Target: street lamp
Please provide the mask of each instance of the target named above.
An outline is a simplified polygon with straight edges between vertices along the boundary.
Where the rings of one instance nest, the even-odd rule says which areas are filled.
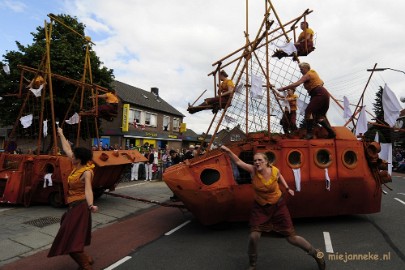
[[[367,69],[367,71],[371,72],[373,71],[377,71],[375,72],[381,71],[390,70],[403,73],[405,74],[405,71],[395,69],[389,68],[377,68],[373,69]]]
[[[405,74],[405,71],[389,68],[375,68],[373,69],[367,69],[368,72],[376,72],[381,71],[390,70],[398,72],[403,73]],[[405,97],[401,97],[400,100],[403,103],[405,103]]]

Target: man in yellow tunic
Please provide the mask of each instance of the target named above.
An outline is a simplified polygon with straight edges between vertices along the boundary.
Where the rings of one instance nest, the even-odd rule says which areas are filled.
[[[228,74],[222,69],[219,73],[219,78],[222,83],[218,87],[218,96],[210,98],[206,98],[203,103],[199,105],[194,107],[189,105],[188,110],[191,115],[195,113],[203,110],[212,109],[213,113],[217,113],[219,109],[224,109],[234,90],[235,86],[232,80],[228,78]]]
[[[313,44],[313,40],[314,32],[309,26],[308,22],[304,21],[300,24],[302,31],[299,36],[297,42],[294,44],[297,50],[297,55],[301,56],[306,55],[314,50]]]
[[[107,93],[99,95],[92,96],[89,98],[96,98],[96,97],[100,98],[105,99],[105,104],[99,105],[98,108],[98,112],[99,116],[109,121],[113,121],[113,117],[117,115],[118,107],[119,100],[116,94],[115,90],[111,89]],[[89,112],[95,113],[95,109],[94,109]]]

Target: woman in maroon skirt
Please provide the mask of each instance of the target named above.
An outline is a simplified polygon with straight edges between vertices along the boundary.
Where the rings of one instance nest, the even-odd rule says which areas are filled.
[[[93,204],[93,196],[92,187],[93,171],[94,165],[89,163],[92,159],[92,153],[89,149],[81,147],[77,147],[72,150],[69,143],[66,139],[61,128],[58,128],[58,133],[61,139],[62,147],[67,156],[72,159],[73,170],[68,178],[68,190],[67,201],[69,208],[66,213],[62,216],[61,225],[49,252],[48,257],[69,254],[82,269],[89,270],[94,262],[92,258],[84,252],[84,246],[90,245],[91,239],[91,212],[97,212],[98,207]]]
[[[325,262],[322,252],[315,248],[304,238],[296,234],[285,200],[284,195],[281,191],[279,186],[279,182],[282,184],[290,195],[294,197],[294,191],[289,188],[285,180],[277,168],[271,165],[267,157],[264,153],[256,153],[254,156],[254,165],[248,164],[239,159],[230,149],[225,146],[221,146],[221,149],[227,153],[235,164],[241,168],[249,172],[252,178],[252,184],[254,191],[255,199],[249,223],[251,228],[248,247],[249,265],[249,270],[254,270],[256,267],[258,252],[257,248],[262,232],[266,232],[275,231],[286,237],[286,239],[289,243],[302,249],[312,256],[316,261],[320,270],[325,269]]]

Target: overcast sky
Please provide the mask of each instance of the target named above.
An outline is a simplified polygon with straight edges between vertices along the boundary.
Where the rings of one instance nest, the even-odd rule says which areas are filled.
[[[5,54],[7,50],[16,50],[15,41],[19,41],[23,44],[32,44],[31,32],[35,32],[36,26],[43,26],[45,20],[50,21],[46,14],[68,14],[76,17],[86,25],[86,35],[90,36],[95,43],[94,50],[108,68],[113,69],[117,80],[149,91],[151,87],[159,87],[160,96],[175,107],[186,116],[184,120],[188,127],[199,133],[205,131],[210,121],[211,111],[190,115],[186,110],[188,102],[192,102],[207,88],[206,98],[213,94],[213,79],[207,76],[213,69],[212,64],[218,60],[244,45],[246,0],[67,0],[63,1],[35,0],[0,0],[0,54]],[[371,68],[378,62],[378,67],[387,67],[405,71],[405,22],[404,17],[405,1],[391,0],[288,0],[272,0],[273,4],[282,21],[288,21],[298,16],[306,9],[314,10],[307,19],[316,33],[316,51],[300,61],[309,62],[325,82],[326,88],[338,99],[348,96],[351,102],[356,103],[355,97],[363,90],[370,74],[366,69]],[[405,96],[405,73],[389,70],[373,75],[373,87],[387,83],[398,97]],[[254,36],[263,18],[265,0],[249,0],[249,33]],[[370,100],[374,99],[376,91],[373,90]],[[338,118],[331,115],[330,119]]]

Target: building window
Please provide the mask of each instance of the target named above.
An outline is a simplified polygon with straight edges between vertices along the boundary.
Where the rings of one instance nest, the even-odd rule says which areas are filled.
[[[180,119],[178,118],[173,118],[173,130],[175,131],[179,131],[180,127]]]
[[[157,116],[156,114],[148,113],[150,112],[145,112],[145,125],[147,126],[156,127],[157,125]]]
[[[140,110],[130,109],[129,121],[130,123],[134,123],[136,121],[137,124],[140,124],[141,122],[141,112]]]
[[[231,134],[230,139],[230,141],[240,141],[241,139],[241,138],[240,134]]]
[[[163,116],[163,130],[165,131],[169,131],[170,129],[170,116]]]

